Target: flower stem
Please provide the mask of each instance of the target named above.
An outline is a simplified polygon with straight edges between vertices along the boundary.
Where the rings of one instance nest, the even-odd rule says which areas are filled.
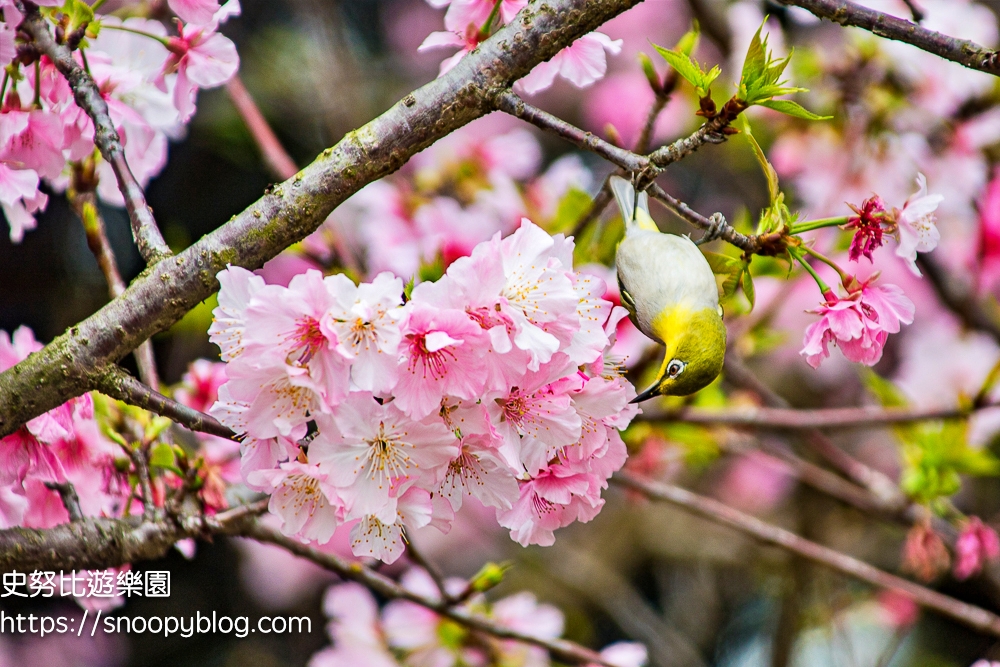
[[[35,60],[35,68],[34,97],[33,104],[35,108],[41,109],[42,106],[41,101],[41,88],[40,81],[41,75],[40,68],[41,60]]]
[[[486,21],[480,30],[479,35],[480,40],[486,39],[489,35],[501,7],[503,0],[496,0],[492,10]]]
[[[95,12],[107,1],[105,0],[96,0],[92,6],[91,4],[91,9]]]
[[[807,246],[801,246],[802,251],[810,255],[834,269],[838,274],[845,286],[849,281],[851,277],[847,274],[832,260],[821,253]]]
[[[812,277],[817,284],[821,292],[825,298],[828,293],[832,293],[831,288],[823,281],[815,270],[811,266],[801,254],[793,253],[793,255],[802,266]]]
[[[157,41],[169,48],[169,41],[167,38],[144,31],[120,25],[103,25],[102,29],[109,30],[107,29],[128,32],[147,37]]]
[[[792,225],[789,231],[790,234],[798,234],[804,232],[827,227],[838,226],[845,224],[849,221],[849,216],[840,216],[806,221]]]
[[[8,72],[5,71],[3,79],[2,84],[0,84],[0,107],[2,107],[4,103],[6,91],[10,76]]]

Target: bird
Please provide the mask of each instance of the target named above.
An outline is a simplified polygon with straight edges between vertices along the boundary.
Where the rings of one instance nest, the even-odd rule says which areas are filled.
[[[609,183],[625,223],[625,235],[618,245],[615,258],[617,277],[622,300],[632,321],[643,334],[665,346],[665,355],[654,384],[630,401],[636,403],[663,395],[690,395],[710,384],[721,372],[725,355],[727,337],[715,276],[707,260],[695,243],[688,237],[660,232],[649,213],[648,196],[644,191],[637,194],[630,180],[614,175]]]

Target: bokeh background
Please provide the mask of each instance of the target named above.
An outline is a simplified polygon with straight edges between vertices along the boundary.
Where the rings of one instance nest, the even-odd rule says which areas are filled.
[[[857,665],[966,666],[979,657],[1000,655],[992,640],[929,613],[910,625],[908,605],[836,574],[612,487],[606,507],[593,522],[560,530],[555,547],[522,549],[491,521],[470,511],[448,536],[420,531],[413,541],[449,575],[470,576],[487,560],[514,564],[495,596],[528,589],[564,611],[569,638],[597,647],[625,638],[647,643],[654,666]],[[631,144],[648,106],[636,54],[656,44],[672,45],[697,17],[705,34],[698,58],[723,64],[723,80],[732,81],[749,37],[766,13],[774,42],[797,45],[792,76],[813,89],[806,106],[838,115],[828,154],[814,148],[797,154],[807,165],[786,167],[788,197],[814,214],[845,215],[847,209],[821,210],[815,188],[828,187],[830,202],[858,202],[883,184],[884,173],[845,193],[835,177],[819,183],[819,176],[837,171],[844,154],[860,159],[848,139],[853,123],[865,125],[861,135],[923,135],[932,157],[947,154],[962,123],[986,117],[977,133],[993,138],[974,146],[978,176],[963,195],[968,210],[941,224],[970,255],[950,249],[942,261],[955,272],[970,271],[980,222],[974,204],[982,201],[996,152],[996,85],[989,83],[951,107],[923,108],[939,125],[906,116],[922,104],[915,88],[888,65],[873,68],[870,42],[767,2],[648,0],[604,28],[611,37],[626,39],[622,54],[610,58],[609,76],[584,92],[560,81],[532,102],[588,130],[607,136],[607,122]],[[443,53],[415,51],[428,32],[441,29],[441,13],[420,0],[242,0],[243,14],[223,27],[240,49],[240,75],[290,154],[301,165],[435,76]],[[130,600],[117,614],[136,615],[306,615],[313,619],[313,633],[282,636],[106,637],[2,637],[2,652],[14,665],[168,665],[261,667],[304,664],[327,642],[320,600],[333,577],[272,547],[222,539],[199,544],[193,560],[174,552],[161,562],[138,565],[138,569],[170,569],[174,592],[169,600]],[[802,534],[897,572],[906,526],[878,520],[797,484],[785,466],[770,457],[725,453],[759,444],[757,435],[680,425],[670,430],[634,434],[629,441],[637,466],[713,495]],[[171,144],[168,165],[148,188],[148,197],[169,244],[180,249],[245,208],[274,180],[223,88],[200,92],[198,111],[184,138]],[[0,330],[27,325],[45,342],[106,303],[106,286],[67,203],[55,196],[35,229],[17,246],[0,233]],[[849,405],[867,400],[862,379],[851,366],[833,361],[817,376],[796,355],[805,310],[819,301],[807,284],[763,277],[753,334],[735,339],[759,378],[799,407]],[[939,305],[927,285],[910,294],[918,306],[918,323],[890,342],[877,373],[900,381],[916,397],[927,387],[975,385],[1000,354],[995,341],[965,328]],[[660,183],[695,209],[737,220],[767,205],[766,183],[746,143],[737,140],[703,150],[669,170]],[[154,341],[163,379],[176,383],[194,357],[217,358],[205,332],[210,318],[210,302]],[[856,432],[838,436],[835,442],[891,476],[899,471],[899,453],[890,431]],[[811,131],[765,115],[754,132],[778,167],[795,162],[791,143]],[[979,576],[961,583],[945,576],[936,583],[944,592],[997,611],[1000,607],[1000,580]],[[698,125],[691,91],[679,90],[656,127],[660,142],[683,135]],[[142,269],[122,209],[102,208],[126,280]],[[989,478],[969,481],[956,503],[988,520],[1000,512],[1000,484]],[[961,190],[964,173],[951,162],[931,176],[931,191]],[[6,612],[81,613],[70,605],[0,604]],[[536,132],[547,164],[570,152],[568,145]],[[594,175],[590,195],[611,168],[591,155],[579,156]],[[993,447],[993,427],[984,419],[976,446]],[[777,446],[797,446],[793,439],[771,434],[759,438]],[[740,396],[740,388],[724,383],[712,395]],[[912,191],[912,173],[903,173],[902,197]],[[685,229],[661,211],[664,228]],[[868,174],[892,167],[873,158]],[[944,77],[963,74],[959,66],[947,66]],[[903,275],[899,266],[887,266],[889,276]],[[1000,2],[980,3],[994,13]]]

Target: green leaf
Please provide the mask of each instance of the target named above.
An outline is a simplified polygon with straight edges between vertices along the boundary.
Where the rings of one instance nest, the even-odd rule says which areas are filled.
[[[884,378],[868,368],[861,366],[860,371],[861,378],[865,387],[876,399],[882,407],[905,407],[909,404],[904,394],[891,381]]]
[[[772,206],[777,202],[780,194],[778,179],[776,172],[767,159],[765,154],[753,135],[748,120],[744,114],[740,119],[742,123],[742,133],[750,143],[756,158],[764,173],[768,183],[769,197]]]
[[[697,20],[693,21],[692,29],[685,33],[680,39],[675,46],[674,51],[690,56],[696,48],[700,37],[700,26]]]
[[[767,107],[791,116],[807,120],[826,120],[832,118],[832,116],[822,116],[809,111],[794,101],[788,100],[767,100],[757,103],[761,106]]]
[[[171,426],[172,422],[169,418],[159,416],[152,419],[146,426],[144,430],[144,441],[148,443],[153,441],[156,439]]]
[[[82,0],[67,0],[62,7],[60,11],[68,17],[70,22],[66,32],[72,32],[81,26],[89,23],[94,20],[94,13],[92,8]]]
[[[666,49],[654,44],[654,47],[667,62],[684,78],[695,88],[699,97],[707,97],[710,86],[721,73],[721,69],[717,66],[706,72],[696,60],[686,53]]]
[[[571,187],[559,202],[555,216],[548,226],[551,233],[566,233],[573,229],[580,220],[590,209],[593,200],[586,192],[578,188]]]
[[[742,273],[742,286],[743,292],[749,303],[752,311],[755,305],[755,289],[750,271],[749,270],[749,265]]]
[[[705,257],[713,271],[716,275],[724,277],[720,285],[720,297],[725,298],[733,296],[740,285],[740,279],[746,267],[745,263],[739,259],[718,253],[704,252]]]
[[[654,91],[659,91],[661,87],[660,79],[652,61],[646,53],[640,52],[638,56],[639,61],[647,80]]]
[[[166,443],[159,443],[151,448],[149,463],[151,467],[169,470],[179,475],[183,474],[176,465],[175,453],[172,447]]]
[[[741,74],[740,85],[750,85],[756,82],[762,78],[766,68],[768,55],[766,51],[767,37],[761,38],[761,32],[767,19],[766,17],[754,35],[748,48]]]

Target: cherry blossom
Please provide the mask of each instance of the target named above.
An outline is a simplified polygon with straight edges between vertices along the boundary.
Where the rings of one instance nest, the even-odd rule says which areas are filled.
[[[186,23],[201,25],[210,23],[219,9],[219,0],[168,0],[168,4],[170,8],[180,19]]]
[[[883,235],[882,220],[879,214],[885,213],[884,204],[877,195],[864,201],[860,208],[850,205],[857,215],[850,217],[844,228],[856,230],[849,249],[849,256],[852,261],[857,261],[862,255],[873,261],[872,253],[883,244]]]
[[[805,333],[804,346],[800,353],[812,367],[818,368],[822,360],[829,356],[828,343],[835,343],[849,360],[867,365],[874,365],[882,357],[882,351],[889,333],[899,333],[901,325],[913,322],[914,306],[899,287],[890,284],[873,285],[878,276],[873,276],[844,298],[838,297],[830,291],[826,295],[826,302],[813,312],[821,315],[821,319],[808,327]]]
[[[1000,538],[994,529],[986,525],[977,517],[971,517],[961,531],[955,545],[955,552],[954,575],[959,580],[967,579],[981,571],[985,563],[1000,560]]]
[[[341,520],[341,505],[338,501],[337,491],[325,481],[325,477],[316,466],[290,461],[270,470],[259,470],[252,473],[249,478],[256,486],[267,488],[270,493],[269,511],[282,519],[281,529],[284,534],[298,537],[305,542],[315,541],[321,544],[329,541]]]
[[[943,195],[928,195],[926,180],[923,174],[917,174],[918,191],[908,198],[903,207],[895,216],[897,227],[898,246],[895,254],[905,260],[911,271],[919,277],[921,274],[915,263],[918,252],[928,252],[936,248],[940,239],[940,233],[935,223],[934,212],[943,199]]]
[[[541,91],[551,86],[558,75],[566,79],[579,88],[587,87],[604,76],[607,68],[606,51],[616,56],[621,50],[622,40],[613,40],[601,32],[593,32],[580,38],[570,46],[559,52],[548,61],[538,65],[525,77],[518,84],[521,90],[530,95]]]
[[[495,0],[444,0],[430,3],[436,7],[450,6],[445,16],[445,25],[448,30],[460,31],[472,25],[478,28],[484,25],[493,11],[496,4]],[[499,8],[499,18],[505,24],[510,22],[521,9],[527,5],[527,0],[501,0]]]

